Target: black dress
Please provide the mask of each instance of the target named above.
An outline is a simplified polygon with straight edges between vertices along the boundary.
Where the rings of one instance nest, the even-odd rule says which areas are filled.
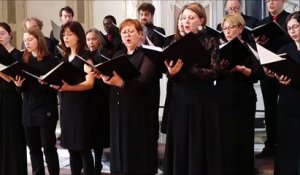
[[[249,77],[246,76],[240,72],[225,72],[218,78],[216,88],[217,86],[217,91],[219,106],[220,123],[222,144],[222,150],[223,154],[226,159],[224,173],[230,175],[254,175],[254,153],[253,149],[254,141],[254,124],[256,105],[257,97],[253,85],[255,83],[263,76],[264,72],[257,59],[253,56],[249,56],[241,64],[251,69],[251,73]]]
[[[278,117],[277,128],[278,126],[277,135],[277,150],[275,158],[275,175],[294,175],[299,174],[300,164],[299,165],[300,157],[300,138],[299,134],[300,130],[300,87],[293,84],[289,85],[280,85],[279,91],[278,112]],[[294,42],[283,47],[279,51],[279,53],[287,53],[292,57],[293,61],[300,65],[300,52],[297,48]]]
[[[22,102],[21,95],[17,92],[13,82],[9,83],[2,79],[0,79],[0,106],[1,104],[0,113],[0,175],[27,175],[27,169],[26,146],[25,140],[24,129],[22,123]],[[21,52],[15,49],[9,53],[15,58],[19,60],[22,57]]]
[[[88,106],[89,91],[68,91],[59,93],[60,97],[61,107],[60,111],[61,133],[61,146],[70,150],[76,151],[80,151],[85,150],[91,148],[91,143],[90,132],[91,132],[89,124],[91,120],[91,116],[89,115]],[[84,68],[84,62],[78,58],[75,57],[70,63],[79,68],[83,70]],[[82,54],[81,57],[86,58],[90,57],[89,53],[86,52],[83,56]]]
[[[123,89],[113,86],[110,89],[110,117],[111,151],[111,164],[110,168],[112,173],[123,173],[146,174],[155,174],[157,171],[157,163],[158,159],[157,155],[158,125],[158,108],[159,88],[159,71],[151,61],[143,53],[141,49],[137,49],[132,55],[128,55],[129,59],[138,70],[140,71],[141,75],[135,79],[125,80],[126,83]],[[126,54],[127,50],[123,50],[116,54]]]
[[[92,146],[94,153],[95,161],[94,174],[101,174],[102,168],[102,164],[101,159],[102,161],[103,148],[109,148],[109,86],[105,84],[102,80],[95,79],[93,88],[90,92],[88,100],[89,105],[89,110],[91,118],[91,122],[89,126],[91,127],[91,138]],[[94,65],[106,61],[100,54],[107,56],[107,51],[106,54],[102,48],[100,53],[100,50],[91,52],[91,57],[93,61]]]
[[[101,149],[109,147],[109,86],[105,84],[102,80],[95,80],[93,89],[90,92],[89,102],[89,106],[92,118],[91,122],[92,130],[92,138],[93,148],[97,148]],[[102,57],[100,55],[98,51],[93,51],[95,52],[91,52],[91,57],[95,65],[102,62],[107,61]],[[104,53],[100,53],[105,55],[107,55]]]
[[[213,82],[217,75],[216,52],[216,40],[207,34],[207,30],[203,29],[196,35],[201,43],[211,54],[211,59],[206,60],[206,65],[199,66],[195,65],[190,68],[185,70],[181,70],[178,74],[173,77],[172,98],[171,105],[169,111],[169,115],[167,131],[167,137],[165,153],[165,167],[164,174],[171,175],[195,175],[222,175],[222,157],[221,153],[218,112],[215,90]]]

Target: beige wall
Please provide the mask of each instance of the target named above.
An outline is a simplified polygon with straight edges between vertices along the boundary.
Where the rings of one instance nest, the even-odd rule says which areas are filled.
[[[92,13],[93,15],[93,27],[94,27],[101,30],[103,32],[105,32],[103,28],[103,18],[107,15],[113,15],[116,19],[118,25],[126,16],[126,9],[125,11],[126,6],[126,2],[122,0],[123,1],[114,0],[116,1],[108,1],[103,0],[99,1],[94,1],[93,4],[93,9],[94,9]]]
[[[52,1],[44,0],[46,1],[38,0],[34,0],[32,1],[27,1],[26,6],[27,7],[26,10],[25,18],[30,17],[36,17],[42,20],[44,24],[44,25],[43,29],[42,29],[45,36],[49,36],[51,29],[51,20],[52,20],[58,24],[61,24],[59,18],[59,10],[66,5],[66,2],[64,1]]]

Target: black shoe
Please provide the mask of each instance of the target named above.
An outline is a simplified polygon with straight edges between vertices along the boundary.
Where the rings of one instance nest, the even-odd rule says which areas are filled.
[[[275,149],[273,148],[268,148],[266,147],[262,150],[263,151],[255,155],[256,159],[257,157],[258,159],[271,157],[275,155]]]

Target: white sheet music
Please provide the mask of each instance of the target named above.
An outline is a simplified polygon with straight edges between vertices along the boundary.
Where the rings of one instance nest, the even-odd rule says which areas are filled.
[[[285,58],[283,58],[276,54],[268,50],[262,46],[256,43],[258,55],[260,59],[260,62],[262,65],[275,62],[285,60]]]

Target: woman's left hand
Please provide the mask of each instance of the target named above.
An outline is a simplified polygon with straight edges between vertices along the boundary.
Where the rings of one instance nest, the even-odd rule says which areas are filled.
[[[113,85],[118,87],[122,87],[124,84],[124,80],[119,76],[117,72],[113,71],[113,76],[111,77],[103,75],[101,75],[101,77],[104,83],[105,83],[109,85]]]
[[[279,75],[275,73],[275,77],[278,79],[279,83],[280,83],[284,85],[289,85],[291,83],[291,79],[286,76],[282,75]]]

